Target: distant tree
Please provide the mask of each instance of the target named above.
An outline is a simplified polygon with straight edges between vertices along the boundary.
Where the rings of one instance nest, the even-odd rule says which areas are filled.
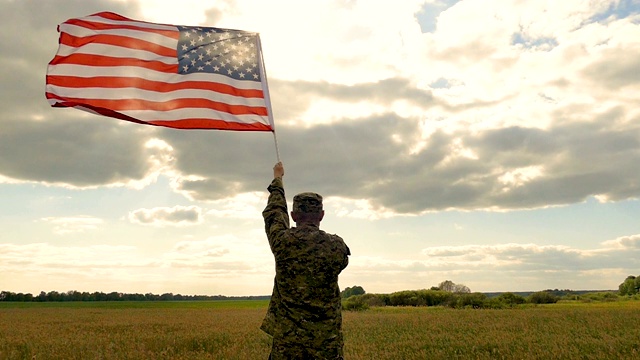
[[[166,301],[170,300],[174,300],[174,296],[173,293],[164,293],[160,296],[160,300],[164,300]]]
[[[455,284],[454,289],[454,293],[471,293],[471,290],[466,286],[462,284]]]
[[[628,295],[632,295],[640,293],[640,276],[636,277],[636,276],[631,275],[626,278],[624,282],[619,285],[619,294],[623,296]]]
[[[360,286],[352,286],[354,287],[350,287],[344,288],[346,289],[341,292],[341,297],[344,298],[348,298],[355,295],[362,295],[366,293],[364,289]]]
[[[51,291],[47,293],[46,297],[47,301],[62,301],[62,298],[59,292],[55,291]]]
[[[449,292],[454,292],[455,283],[449,280],[445,280],[438,285],[439,290]]]
[[[66,297],[68,301],[82,301],[83,299],[82,293],[79,292],[74,290],[73,290],[66,292]]]
[[[439,284],[437,288],[432,287],[432,290],[439,290],[452,293],[471,293],[471,290],[466,286],[462,284],[456,284],[450,280],[445,280]]]
[[[123,300],[123,294],[118,292],[112,292],[106,295],[106,300],[109,301],[118,301]]]

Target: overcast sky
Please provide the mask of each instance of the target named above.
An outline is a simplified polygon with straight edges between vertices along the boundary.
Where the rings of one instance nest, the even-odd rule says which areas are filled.
[[[46,65],[57,52],[57,25],[69,19],[108,10],[133,19],[160,23],[240,29],[260,32],[288,200],[300,191],[315,191],[325,196],[324,230],[341,235],[352,250],[349,267],[340,275],[340,288],[357,285],[372,293],[428,288],[446,280],[466,285],[473,291],[534,291],[552,288],[583,290],[616,288],[628,275],[640,273],[640,1],[401,0],[392,2],[379,0],[279,1],[236,0],[214,1],[0,0],[0,82],[0,289],[16,292],[76,291],[244,295],[270,295],[275,266],[260,218],[277,154],[271,133],[175,130],[135,124],[70,109],[51,109],[44,96]]]

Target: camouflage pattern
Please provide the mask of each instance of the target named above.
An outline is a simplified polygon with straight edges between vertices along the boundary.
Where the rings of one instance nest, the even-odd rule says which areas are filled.
[[[322,203],[323,199],[321,195],[315,193],[309,192],[305,192],[294,196],[293,203],[293,207],[292,211],[296,213],[319,213],[323,211]]]
[[[262,213],[265,221],[265,229],[276,264],[276,272],[273,291],[267,314],[260,328],[274,338],[270,359],[342,359],[343,351],[341,304],[340,290],[338,284],[338,276],[348,263],[349,248],[339,236],[326,233],[313,224],[305,224],[301,226],[290,228],[284,189],[281,178],[275,178],[268,188],[270,194],[267,206]]]

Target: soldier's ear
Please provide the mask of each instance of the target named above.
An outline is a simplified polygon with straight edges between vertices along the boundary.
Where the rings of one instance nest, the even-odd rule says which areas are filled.
[[[297,214],[292,211],[290,212],[292,220],[295,222],[297,222],[298,216],[297,218]]]
[[[324,210],[322,210],[319,216],[318,221],[322,221],[323,218],[325,213]]]

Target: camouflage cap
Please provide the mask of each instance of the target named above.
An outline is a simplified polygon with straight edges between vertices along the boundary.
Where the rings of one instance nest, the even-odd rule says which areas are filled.
[[[293,212],[298,213],[318,213],[322,212],[323,208],[322,201],[323,200],[322,196],[316,193],[310,192],[305,192],[294,196],[293,203]]]

